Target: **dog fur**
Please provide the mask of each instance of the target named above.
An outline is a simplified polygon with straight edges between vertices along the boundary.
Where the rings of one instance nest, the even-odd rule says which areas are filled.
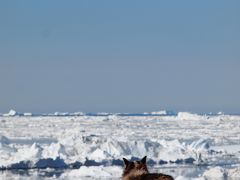
[[[147,159],[146,155],[145,157],[140,160],[141,161],[137,161],[131,162],[133,161],[128,161],[127,159],[123,158],[124,163],[125,165],[122,177],[122,180],[174,180],[173,177],[165,174],[157,173],[149,173],[146,162],[146,157]]]

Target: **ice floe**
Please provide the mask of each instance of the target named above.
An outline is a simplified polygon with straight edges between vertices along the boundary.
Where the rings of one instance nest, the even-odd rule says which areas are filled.
[[[239,177],[239,168],[231,168],[233,165],[237,166],[240,161],[239,141],[240,137],[239,128],[240,120],[240,116],[224,115],[215,115],[207,116],[182,112],[175,116],[170,115],[158,116],[131,116],[112,114],[97,116],[89,116],[84,114],[74,116],[68,115],[58,114],[51,116],[19,116],[17,112],[12,111],[6,116],[0,116],[0,169],[7,169],[58,168],[77,169],[68,173],[64,173],[66,177],[83,176],[90,174],[98,173],[108,177],[119,177],[123,157],[133,160],[148,155],[148,164],[152,166],[159,166],[166,165],[177,166],[187,164],[191,166],[212,166],[204,173],[204,177],[217,176],[218,177]],[[229,170],[222,167],[225,165],[231,166]],[[176,176],[179,179],[186,177]],[[201,173],[199,178],[203,177]]]

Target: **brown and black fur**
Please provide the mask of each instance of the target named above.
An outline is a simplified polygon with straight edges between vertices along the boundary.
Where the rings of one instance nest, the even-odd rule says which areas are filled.
[[[122,177],[122,180],[175,180],[171,176],[159,173],[149,173],[146,163],[146,157],[147,159],[146,155],[142,160],[138,161],[134,161],[134,162],[126,160],[128,159],[123,158],[125,166]]]

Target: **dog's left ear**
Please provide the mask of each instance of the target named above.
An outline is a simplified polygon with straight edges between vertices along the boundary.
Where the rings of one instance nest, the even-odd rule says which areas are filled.
[[[146,164],[146,160],[147,156],[146,156],[141,159],[141,163]]]
[[[123,159],[125,166],[128,166],[129,162],[126,158],[123,158]]]

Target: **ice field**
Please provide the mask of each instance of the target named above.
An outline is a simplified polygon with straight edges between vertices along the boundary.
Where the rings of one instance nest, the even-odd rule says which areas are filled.
[[[0,179],[40,179],[44,178],[53,179],[120,179],[122,172],[122,158],[135,159],[148,155],[148,164],[150,172],[161,172],[170,174],[178,180],[183,179],[240,179],[240,116],[219,114],[213,115],[200,115],[183,112],[172,114],[164,111],[149,113],[131,115],[125,114],[111,114],[103,113],[95,115],[89,115],[82,113],[58,113],[46,115],[32,115],[31,113],[19,114],[12,110],[7,114],[1,114],[0,119]]]

